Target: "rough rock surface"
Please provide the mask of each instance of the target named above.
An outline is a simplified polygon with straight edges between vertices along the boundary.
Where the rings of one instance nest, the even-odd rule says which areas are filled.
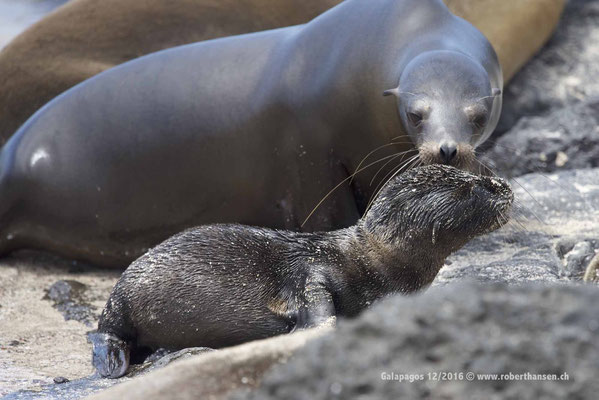
[[[209,400],[224,400],[233,392],[242,388],[254,388],[259,384],[265,372],[275,364],[286,362],[291,355],[310,341],[330,332],[331,327],[324,326],[267,339],[256,341],[233,347],[212,352],[173,364],[130,382],[115,387],[91,397],[90,400],[134,399],[143,400],[163,400],[167,399],[188,400],[196,399]]]
[[[599,369],[599,317],[594,306],[599,300],[598,288],[570,285],[543,285],[533,284],[514,286],[503,284],[478,285],[462,283],[432,290],[422,295],[410,297],[393,297],[377,305],[353,321],[342,321],[334,333],[308,344],[285,365],[275,367],[265,378],[260,388],[253,393],[237,394],[233,399],[286,399],[290,400],[343,399],[416,399],[420,398],[465,399],[572,399],[595,398],[599,388],[596,376]],[[542,374],[555,375],[555,381],[497,380],[477,374],[510,374]],[[440,373],[443,380],[436,380],[429,374]]]
[[[507,226],[491,234],[474,239],[462,249],[450,256],[434,283],[441,284],[464,278],[471,278],[483,282],[504,282],[508,283],[535,282],[552,282],[580,280],[597,244],[599,237],[599,169],[563,171],[551,175],[533,174],[518,177],[512,184],[516,198],[514,216]],[[577,246],[586,246],[587,250],[578,255],[572,250]]]
[[[490,159],[500,174],[508,176],[517,176],[534,172],[551,172],[562,169],[574,169],[599,167],[599,97],[595,97],[588,100],[554,110],[545,116],[524,117],[511,129],[497,140],[495,146],[488,151],[484,156]]]
[[[190,348],[158,357],[151,361],[148,361],[141,365],[132,366],[131,371],[124,377],[117,379],[102,379],[95,373],[83,378],[70,380],[62,376],[54,378],[52,383],[46,383],[38,387],[31,388],[14,392],[2,397],[2,400],[46,400],[50,399],[61,400],[75,400],[86,397],[96,392],[109,388],[118,384],[130,381],[156,369],[160,369],[173,362],[186,359],[206,352],[206,348]],[[84,370],[89,372],[89,365],[90,360],[88,359]]]
[[[504,106],[498,130],[504,132],[511,128],[522,116],[538,115],[599,95],[599,14],[599,0],[570,0],[566,6],[560,22],[554,34],[545,47],[517,74],[504,91]]]

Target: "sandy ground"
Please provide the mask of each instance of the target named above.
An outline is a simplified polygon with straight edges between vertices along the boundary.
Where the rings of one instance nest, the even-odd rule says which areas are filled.
[[[74,320],[66,321],[52,305],[52,301],[43,299],[48,288],[59,279],[72,279],[88,286],[85,295],[94,308],[93,315],[98,316],[120,272],[78,268],[71,263],[37,253],[28,252],[0,260],[0,396],[19,389],[36,389],[42,384],[51,383],[54,377],[62,376],[72,379],[88,375],[93,371],[90,362],[91,347],[87,342],[85,333],[94,328]],[[0,0],[0,50],[15,36],[66,0]]]
[[[120,275],[120,271],[102,270],[78,265],[38,253],[24,252],[0,261],[0,396],[21,389],[36,390],[42,384],[52,383],[54,377],[64,376],[70,380],[86,376],[93,372],[91,364],[91,345],[87,343],[86,333],[96,327],[95,323],[88,325],[74,320],[66,321],[61,313],[53,307],[53,301],[44,298],[47,289],[58,280],[74,280],[88,286],[84,292],[85,298],[92,307],[93,315],[97,319],[115,283]]]

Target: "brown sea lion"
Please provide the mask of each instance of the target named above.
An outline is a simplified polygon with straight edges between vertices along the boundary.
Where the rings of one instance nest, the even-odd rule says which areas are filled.
[[[80,82],[107,69],[137,57],[160,50],[180,45],[224,36],[228,36],[305,23],[340,2],[340,0],[132,0],[71,0],[17,37],[0,52],[0,143],[4,142],[38,109],[57,95]]]

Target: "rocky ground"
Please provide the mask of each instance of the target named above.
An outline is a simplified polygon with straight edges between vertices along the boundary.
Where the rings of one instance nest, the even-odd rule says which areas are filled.
[[[599,314],[594,306],[599,300],[599,291],[596,287],[532,285],[476,284],[462,283],[431,289],[424,295],[408,297],[393,297],[377,305],[356,320],[341,322],[335,332],[308,344],[285,365],[274,367],[256,391],[236,393],[232,399],[276,399],[299,400],[338,399],[594,399],[599,388],[596,377],[599,366],[599,341],[595,340],[599,330]],[[510,375],[528,377],[527,380],[510,379]],[[550,380],[539,381],[531,378],[543,375]],[[506,379],[493,379],[501,374],[508,374]]]
[[[504,90],[504,106],[499,126],[497,130],[501,133],[511,129],[521,117],[527,117],[545,115],[554,110],[569,106],[599,95],[599,62],[599,2],[592,0],[569,0],[555,33],[539,54],[518,73]]]
[[[391,298],[373,308],[354,321],[341,321],[336,331],[309,343],[284,365],[274,367],[261,384],[256,375],[248,387],[260,386],[256,392],[237,392],[235,398],[287,398],[292,399],[347,398],[379,399],[384,398],[590,398],[599,390],[595,378],[599,369],[599,349],[597,345],[599,292],[595,285],[581,285],[581,278],[592,257],[599,251],[599,83],[599,0],[570,0],[554,38],[505,88],[504,111],[498,133],[484,156],[500,173],[511,177],[517,201],[513,221],[498,232],[477,239],[450,257],[430,290],[416,296]],[[6,398],[78,398],[119,382],[86,377],[91,374],[90,347],[84,336],[91,329],[119,273],[86,268],[39,254],[27,253],[0,260],[0,394],[7,394]],[[186,376],[196,382],[207,379],[211,354],[197,356],[143,376],[123,388],[148,387],[167,398],[194,398],[194,392],[185,392],[185,381],[178,380],[176,389],[168,386],[183,374],[177,365],[197,374]],[[465,372],[481,373],[568,374],[569,380],[535,382],[453,379],[440,381],[428,377],[428,372]],[[119,392],[119,386],[100,394],[99,398],[151,398],[151,392]],[[228,365],[240,365],[239,349],[235,356],[222,355]],[[203,398],[222,399],[230,394],[222,389]],[[411,382],[398,382],[401,374],[412,375]],[[54,384],[54,378],[67,377],[71,382]],[[226,389],[245,387],[238,382]],[[291,346],[282,340],[277,346]]]

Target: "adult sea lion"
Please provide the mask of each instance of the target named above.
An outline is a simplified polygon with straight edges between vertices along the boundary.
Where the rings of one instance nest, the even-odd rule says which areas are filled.
[[[339,0],[179,0],[175,2],[167,0],[71,0],[67,4],[26,31],[0,52],[0,143],[4,143],[36,110],[56,96],[76,84],[102,71],[136,57],[167,48],[208,39],[304,23],[340,2]],[[472,23],[487,37],[497,52],[506,81],[536,52],[547,39],[558,21],[565,0],[446,0],[446,4],[453,13]]]
[[[0,143],[4,143],[33,113],[53,98],[78,83],[107,69],[137,57],[171,47],[224,36],[228,36],[305,23],[337,4],[339,0],[207,0],[72,0],[23,33],[0,52]]]
[[[492,46],[474,26],[450,13],[441,0],[347,0],[308,24],[182,46],[142,57],[102,73],[69,90],[42,108],[7,142],[0,155],[0,254],[24,246],[41,248],[98,264],[122,267],[165,238],[188,227],[202,224],[233,222],[275,228],[300,229],[302,221],[330,188],[349,177],[369,150],[382,146],[378,159],[401,162],[398,151],[410,151],[415,143],[422,163],[446,163],[467,169],[476,167],[473,150],[492,133],[500,113],[502,77]],[[337,189],[303,228],[308,231],[336,229],[354,224],[363,213],[376,188],[369,185],[376,175],[373,168],[355,176],[350,185]],[[389,163],[378,177],[380,183],[399,164]],[[383,91],[390,88],[396,99],[382,97]]]
[[[134,262],[124,273],[116,285],[104,309],[94,336],[93,364],[102,376],[114,378],[124,375],[131,359],[142,353],[160,348],[172,350],[196,346],[220,348],[322,324],[337,316],[353,317],[376,300],[392,293],[408,293],[423,288],[432,282],[448,255],[461,247],[474,237],[496,229],[505,223],[513,200],[512,191],[506,182],[498,178],[480,177],[445,165],[431,165],[410,170],[388,182],[371,208],[355,226],[326,233],[301,233],[235,225],[207,225],[187,230],[165,241]]]

